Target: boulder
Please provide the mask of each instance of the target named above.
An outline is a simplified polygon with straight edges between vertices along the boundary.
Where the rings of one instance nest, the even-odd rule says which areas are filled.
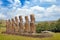
[[[49,31],[42,31],[41,34],[41,36],[46,37],[52,37],[53,36],[53,32]]]

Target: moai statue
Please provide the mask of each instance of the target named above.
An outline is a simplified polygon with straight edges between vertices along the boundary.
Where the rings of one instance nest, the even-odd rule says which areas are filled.
[[[36,31],[35,22],[35,18],[33,14],[31,14],[30,17],[31,20],[30,25],[30,31],[31,33],[35,33]]]
[[[30,25],[29,21],[28,16],[25,16],[25,33],[29,33],[30,31]]]
[[[18,19],[19,18],[15,17],[15,26],[16,24],[15,29],[15,33],[18,33],[19,31],[19,24]]]
[[[13,31],[11,30],[12,28],[11,20],[8,20],[9,24],[8,22],[9,26],[8,24],[9,28],[9,33],[11,33]]]
[[[15,33],[15,22],[13,18],[11,21],[12,27],[11,31],[12,30],[11,34],[12,33]]]
[[[7,33],[11,33],[11,21],[10,20],[6,20],[6,31]]]
[[[23,21],[22,16],[19,16],[19,21],[20,19],[19,26],[19,32],[21,35],[24,31]]]
[[[6,20],[6,32],[9,33],[9,22],[10,21]]]

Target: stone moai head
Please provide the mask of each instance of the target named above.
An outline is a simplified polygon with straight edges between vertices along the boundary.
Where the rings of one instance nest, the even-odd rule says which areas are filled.
[[[13,24],[15,22],[13,18],[12,19]]]
[[[35,19],[34,14],[31,14],[30,16],[31,22],[35,22]]]
[[[10,22],[10,18],[8,21]]]
[[[28,16],[25,16],[26,23],[27,22],[29,22]]]
[[[22,16],[19,16],[20,22],[23,22]]]
[[[16,17],[15,16],[15,21],[18,22],[18,18]]]

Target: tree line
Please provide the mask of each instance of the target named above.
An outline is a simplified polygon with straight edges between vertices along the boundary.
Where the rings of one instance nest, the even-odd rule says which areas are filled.
[[[60,32],[60,19],[56,20],[58,21],[50,21],[40,22],[37,24],[36,25],[36,32],[40,33],[42,31],[49,31],[56,32]]]

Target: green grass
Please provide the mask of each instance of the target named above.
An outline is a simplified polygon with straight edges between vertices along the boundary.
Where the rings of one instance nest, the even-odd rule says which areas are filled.
[[[3,31],[5,31],[5,28],[0,28],[0,36],[0,40],[60,40],[60,33],[55,33],[54,32],[53,37],[43,38],[35,38],[22,36],[14,35],[2,34],[1,33]]]

